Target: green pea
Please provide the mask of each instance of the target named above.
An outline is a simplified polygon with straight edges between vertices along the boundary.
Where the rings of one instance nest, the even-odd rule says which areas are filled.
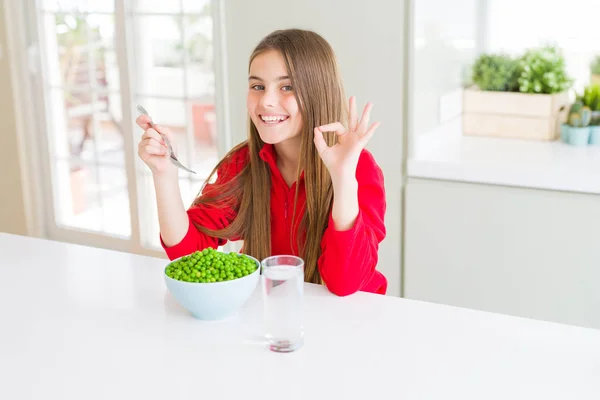
[[[165,268],[165,272],[169,277],[183,281],[198,283],[203,283],[227,281],[237,279],[252,273],[258,268],[252,259],[242,254],[236,253],[225,254],[211,248],[196,251],[179,259],[171,263]]]

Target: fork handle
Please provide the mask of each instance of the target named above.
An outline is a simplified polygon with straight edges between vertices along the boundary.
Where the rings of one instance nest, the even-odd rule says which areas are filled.
[[[171,157],[175,156],[175,154],[170,142],[166,136],[157,129],[153,121],[151,120],[149,123],[151,127],[152,128],[161,136],[167,145],[170,153]]]

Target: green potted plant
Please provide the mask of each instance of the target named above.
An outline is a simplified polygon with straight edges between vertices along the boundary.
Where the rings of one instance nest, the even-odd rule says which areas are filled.
[[[600,117],[600,84],[592,84],[585,87],[582,94],[577,94],[576,100],[582,103],[590,108],[592,112],[592,120]]]
[[[567,75],[565,60],[561,52],[558,48],[551,46],[544,47],[527,50],[519,62],[519,78],[518,76],[519,89],[521,93],[546,94],[562,93],[567,91],[572,85],[574,80]]]
[[[568,121],[569,128],[568,129],[568,143],[577,146],[584,146],[589,143],[590,133],[591,111],[589,107],[584,105],[581,101],[576,101],[571,107],[569,112]]]
[[[483,54],[477,59],[472,68],[472,81],[480,90],[489,91],[514,91],[518,90],[518,70],[519,64],[517,60],[508,55],[500,53],[501,54]]]
[[[596,145],[600,144],[600,84],[593,84],[585,87],[582,95],[577,95],[577,101],[587,107],[591,110],[591,119],[589,128],[590,132],[590,137],[589,142]]]
[[[473,65],[472,77],[473,85],[465,89],[463,101],[463,134],[470,135],[505,137],[538,140],[555,140],[559,131],[560,121],[564,121],[566,116],[562,111],[567,109],[569,102],[568,91],[574,80],[567,75],[564,57],[558,48],[551,46],[545,46],[528,50],[518,58],[512,58],[504,54],[483,54],[478,57]]]
[[[592,61],[590,65],[591,80],[591,84],[596,84],[600,85],[600,55],[597,55]]]

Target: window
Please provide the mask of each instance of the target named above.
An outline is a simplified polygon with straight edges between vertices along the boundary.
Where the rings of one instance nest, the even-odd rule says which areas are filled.
[[[217,130],[217,106],[214,27],[214,8],[219,6],[218,1],[202,0],[115,0],[30,0],[29,9],[35,9],[35,22],[30,35],[38,45],[40,72],[33,97],[38,98],[40,135],[44,138],[45,178],[50,184],[46,196],[53,209],[47,220],[50,236],[78,239],[84,236],[89,245],[120,242],[120,248],[141,252],[145,249],[160,249],[158,223],[150,171],[137,156],[137,145],[142,132],[135,124],[136,104],[142,104],[157,123],[168,126],[175,134],[179,160],[196,171],[197,176],[180,170],[180,185],[184,203],[189,206],[230,141],[224,132]]]
[[[488,11],[486,15],[487,37],[486,52],[505,52],[513,54],[520,54],[527,48],[539,46],[546,44],[556,44],[562,48],[570,75],[576,79],[574,88],[579,91],[590,81],[590,62],[595,55],[600,54],[600,43],[594,29],[597,24],[597,16],[600,11],[600,5],[597,0],[573,0],[567,5],[539,0],[488,0]]]

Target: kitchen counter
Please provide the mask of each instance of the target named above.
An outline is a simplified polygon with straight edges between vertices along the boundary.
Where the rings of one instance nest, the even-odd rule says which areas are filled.
[[[412,177],[509,186],[594,194],[600,194],[600,146],[573,147],[559,141],[545,142],[484,137],[462,136],[461,132],[460,119],[438,127],[435,131],[416,137],[414,151],[408,161],[408,176]]]

